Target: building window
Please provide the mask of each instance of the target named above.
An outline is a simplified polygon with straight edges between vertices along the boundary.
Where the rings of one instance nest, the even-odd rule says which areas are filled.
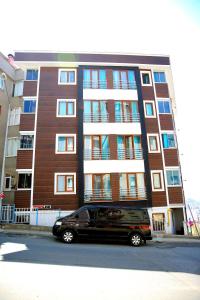
[[[85,136],[84,139],[84,159],[87,160],[93,160],[91,159],[98,160],[100,159],[105,160],[110,159],[110,149],[109,140],[108,136],[103,136],[105,135],[101,136]]]
[[[147,134],[148,147],[149,153],[156,153],[160,152],[160,147],[159,138],[158,134]]]
[[[152,172],[151,170],[151,175],[152,187],[152,191],[164,191],[164,186],[163,175],[163,171],[161,170],[153,170]]]
[[[4,190],[6,191],[10,191],[11,189],[11,178],[12,180],[11,176],[7,176],[5,177],[5,181]]]
[[[118,159],[123,159],[121,160],[130,159],[142,159],[143,157],[142,153],[141,138],[140,136],[117,136],[117,145]]]
[[[166,79],[165,72],[153,72],[154,76],[154,79],[155,83],[166,83]]]
[[[158,108],[159,114],[171,114],[171,109],[170,100],[158,100]]]
[[[140,72],[141,76],[142,85],[145,86],[150,86],[152,85],[151,76],[151,72],[149,71],[142,71]]]
[[[57,117],[76,117],[76,100],[74,99],[58,99],[57,102]]]
[[[56,134],[56,154],[75,154],[76,152],[76,134]]]
[[[162,133],[162,138],[163,148],[166,149],[171,149],[176,148],[175,136],[174,133]]]
[[[151,100],[147,101],[144,101],[144,107],[145,117],[148,118],[156,118],[155,106],[155,102],[154,101],[150,101]]]
[[[20,149],[33,149],[34,137],[34,135],[29,135],[25,134],[27,135],[21,135],[20,138]]]
[[[109,117],[108,113],[108,109],[107,102],[102,100],[97,101],[95,100],[89,101],[91,100],[85,100],[84,103],[84,122],[90,123],[104,122],[108,122],[108,117]]]
[[[167,180],[168,187],[181,186],[180,172],[179,168],[173,168],[175,169],[170,169],[166,170]]]
[[[76,174],[74,173],[55,173],[54,184],[54,194],[76,194]]]
[[[0,89],[3,90],[4,90],[4,80],[0,75]]]
[[[97,70],[85,69],[83,71],[83,88],[91,88],[98,89],[98,88],[102,89],[106,89],[107,87],[107,75],[106,70],[100,69],[102,70],[95,69]]]
[[[32,175],[33,174],[26,172],[28,173],[19,173],[18,178],[18,189],[31,189]]]
[[[136,86],[135,75],[134,71],[113,71],[113,88],[116,89],[136,89]]]
[[[28,69],[26,72],[26,80],[32,80],[37,81],[38,79],[38,70],[36,69]]]
[[[24,98],[23,105],[23,113],[35,113],[36,109],[36,99],[30,98],[31,99],[27,98]]]
[[[74,69],[59,69],[58,78],[58,84],[63,85],[72,85],[76,84],[76,70]]]
[[[13,137],[15,138],[8,138],[7,143],[6,156],[8,157],[17,156],[17,151],[19,148],[19,138],[17,137]]]
[[[20,118],[21,108],[13,108],[15,109],[11,109],[9,115],[9,117],[8,126],[12,126],[19,125],[20,123]]]
[[[137,101],[119,101],[115,102],[115,122],[139,122],[140,118],[139,120],[138,104]]]
[[[108,200],[112,200],[112,195],[110,178],[110,174],[86,174],[84,180],[85,187],[84,188],[84,200],[87,201],[95,201]]]
[[[120,174],[120,199],[123,200],[135,199],[139,200],[141,199],[142,200],[146,199],[146,192],[145,187],[144,174],[142,173],[122,173],[124,174]]]
[[[21,96],[23,95],[23,91],[24,83],[23,81],[17,81],[19,82],[15,82],[13,86],[13,95],[14,97]]]

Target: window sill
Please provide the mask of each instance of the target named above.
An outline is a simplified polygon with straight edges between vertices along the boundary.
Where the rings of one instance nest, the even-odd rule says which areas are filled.
[[[31,188],[17,188],[17,191],[31,191]]]
[[[71,194],[75,195],[76,193],[76,191],[72,192],[54,192],[54,195],[73,195]]]

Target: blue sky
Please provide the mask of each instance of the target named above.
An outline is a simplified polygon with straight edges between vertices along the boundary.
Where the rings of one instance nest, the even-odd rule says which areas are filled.
[[[199,121],[200,95],[199,91],[200,49],[199,39],[200,35],[200,0],[125,0],[121,1],[103,0],[99,1],[95,0],[60,0],[54,1],[36,0],[32,1],[22,0],[10,0],[9,5],[4,1],[1,5],[1,25],[5,24],[3,30],[1,28],[1,42],[0,49],[5,55],[16,50],[37,50],[82,51],[139,53],[150,54],[169,54],[171,59],[177,107],[177,129],[186,199],[192,198],[200,202],[199,181],[199,171],[200,167],[199,150],[200,146],[199,135]]]

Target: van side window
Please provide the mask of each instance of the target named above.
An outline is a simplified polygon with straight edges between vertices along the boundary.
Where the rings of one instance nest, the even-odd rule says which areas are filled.
[[[122,218],[122,210],[117,208],[99,208],[98,211],[98,219],[103,220],[118,220]]]
[[[129,211],[129,209],[125,210],[123,208],[123,220],[132,221],[142,221],[144,218],[144,211],[130,209]]]
[[[88,220],[89,218],[89,214],[87,209],[83,209],[85,210],[81,210],[78,214],[79,219],[82,220]]]

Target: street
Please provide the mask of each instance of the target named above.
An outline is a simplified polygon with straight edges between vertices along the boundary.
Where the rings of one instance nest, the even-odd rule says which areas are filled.
[[[187,242],[182,241],[168,242],[148,242],[146,246],[136,248],[123,244],[109,243],[76,243],[69,245],[64,244],[52,237],[43,237],[0,233],[0,242],[1,246],[0,255],[0,299],[4,300],[65,299],[148,299],[200,299],[200,242],[191,240]]]

